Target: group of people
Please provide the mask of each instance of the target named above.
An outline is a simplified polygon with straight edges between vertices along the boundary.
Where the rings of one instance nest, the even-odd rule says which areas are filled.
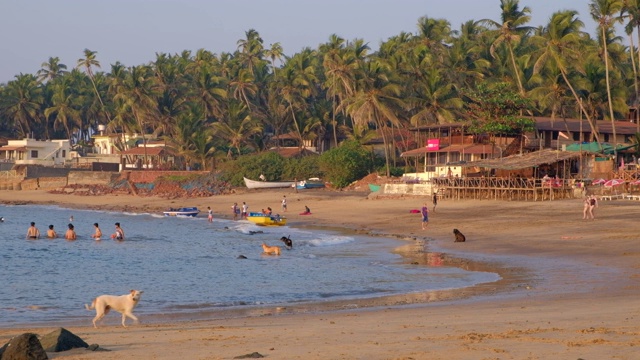
[[[35,226],[35,222],[31,222],[26,235],[27,239],[32,239],[32,240],[40,238],[40,233],[39,229]],[[124,231],[121,227],[119,222],[115,222],[115,233],[111,234],[111,238],[121,241],[124,240]],[[73,224],[69,223],[68,228],[63,236],[67,240],[77,240],[77,235]],[[94,223],[95,232],[90,237],[100,241],[102,236],[102,232],[100,228],[98,223]],[[59,237],[57,233],[54,228],[54,225],[49,225],[46,235],[46,237],[51,239]],[[69,220],[73,221],[73,217]]]

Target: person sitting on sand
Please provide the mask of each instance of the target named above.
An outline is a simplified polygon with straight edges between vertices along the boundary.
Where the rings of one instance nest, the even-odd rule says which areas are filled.
[[[38,239],[40,236],[39,228],[38,230],[35,226],[35,222],[31,222],[30,225],[30,226],[27,231],[27,239]]]
[[[99,239],[101,238],[102,234],[101,230],[100,230],[98,222],[93,224],[95,228],[95,233],[91,235],[92,238]]]
[[[75,232],[73,224],[68,224],[68,229],[65,234],[65,239],[68,240],[76,240],[77,238],[76,232]]]
[[[115,223],[115,229],[116,227],[115,233],[111,235],[111,238],[121,241],[124,240],[124,232],[122,228],[120,227],[120,223],[118,222]]]
[[[54,225],[49,225],[47,232],[47,238],[57,238],[58,236],[55,230],[54,229]]]
[[[303,214],[311,214],[310,208],[309,207],[305,205],[305,210]]]

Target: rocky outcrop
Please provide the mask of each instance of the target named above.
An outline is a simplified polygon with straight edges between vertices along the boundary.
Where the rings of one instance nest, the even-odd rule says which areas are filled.
[[[76,348],[87,348],[89,345],[79,337],[67,330],[63,328],[59,328],[49,333],[44,335],[40,340],[42,346],[46,352],[59,352],[69,350]]]
[[[48,357],[36,334],[30,333],[24,333],[24,334],[14,337],[0,349],[0,360],[47,360]]]

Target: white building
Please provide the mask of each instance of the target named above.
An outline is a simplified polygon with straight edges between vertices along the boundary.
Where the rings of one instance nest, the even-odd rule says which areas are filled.
[[[8,140],[8,145],[0,147],[0,162],[11,163],[21,165],[41,165],[46,166],[65,165],[66,161],[71,161],[72,157],[70,143],[68,139],[62,140],[39,140],[28,138],[20,140]]]

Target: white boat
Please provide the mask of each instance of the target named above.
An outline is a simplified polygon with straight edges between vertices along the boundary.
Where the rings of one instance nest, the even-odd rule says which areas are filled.
[[[177,209],[172,208],[167,211],[165,211],[162,213],[166,216],[184,216],[193,217],[197,216],[200,211],[195,207],[185,207],[183,208],[175,208]]]
[[[247,188],[251,189],[270,188],[286,188],[294,186],[294,181],[281,181],[277,182],[261,181],[252,180],[244,177],[245,184]]]

